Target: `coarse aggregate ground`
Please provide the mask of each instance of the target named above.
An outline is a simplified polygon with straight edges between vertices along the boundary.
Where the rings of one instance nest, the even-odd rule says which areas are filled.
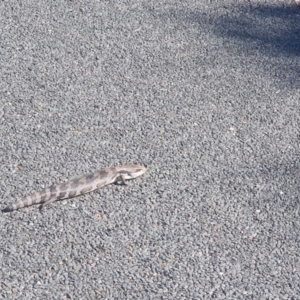
[[[0,204],[1,208],[34,191],[105,167],[130,163],[139,163],[147,166],[149,172],[126,185],[111,185],[92,193],[71,199],[60,201],[41,211],[35,206],[0,215],[0,299],[300,299],[300,183],[300,9],[284,1],[259,0],[224,1],[194,0],[123,0],[61,1],[5,0],[0,2]]]

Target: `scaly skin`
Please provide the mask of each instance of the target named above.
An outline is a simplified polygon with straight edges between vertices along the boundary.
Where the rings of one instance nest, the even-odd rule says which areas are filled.
[[[69,181],[61,184],[51,186],[21,199],[15,203],[6,207],[2,212],[10,212],[25,207],[35,204],[42,204],[43,207],[52,203],[57,200],[70,198],[96,190],[115,182],[120,181],[124,184],[126,184],[126,180],[135,178],[144,174],[148,170],[144,167],[139,165],[124,165],[100,170]]]

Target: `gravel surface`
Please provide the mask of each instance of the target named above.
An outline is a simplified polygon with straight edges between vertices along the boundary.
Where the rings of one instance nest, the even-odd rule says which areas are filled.
[[[92,193],[68,200],[59,201],[41,212],[34,206],[0,216],[0,299],[300,299],[300,243],[299,232],[300,156],[300,10],[284,1],[141,0],[137,1],[31,1],[4,0],[0,2],[0,169],[1,209],[35,190],[105,167],[137,162],[148,167],[148,172],[127,186],[111,185]]]

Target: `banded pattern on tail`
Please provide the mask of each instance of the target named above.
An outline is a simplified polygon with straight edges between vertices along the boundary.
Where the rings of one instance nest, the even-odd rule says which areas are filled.
[[[67,199],[99,189],[106,185],[113,183],[117,181],[122,181],[123,184],[126,184],[125,180],[135,178],[144,174],[148,170],[144,167],[139,165],[125,165],[116,167],[103,169],[87,175],[82,176],[64,183],[52,186],[44,189],[39,192],[35,192],[32,194],[21,199],[15,203],[8,206],[1,211],[4,212],[9,212],[35,204],[43,204],[42,206],[48,205],[57,200]]]

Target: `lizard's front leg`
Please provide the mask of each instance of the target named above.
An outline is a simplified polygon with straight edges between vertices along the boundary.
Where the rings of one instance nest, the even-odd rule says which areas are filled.
[[[125,178],[123,175],[119,175],[116,179],[116,183],[118,181],[120,181],[124,184],[122,185],[127,185],[127,181],[126,183]]]

